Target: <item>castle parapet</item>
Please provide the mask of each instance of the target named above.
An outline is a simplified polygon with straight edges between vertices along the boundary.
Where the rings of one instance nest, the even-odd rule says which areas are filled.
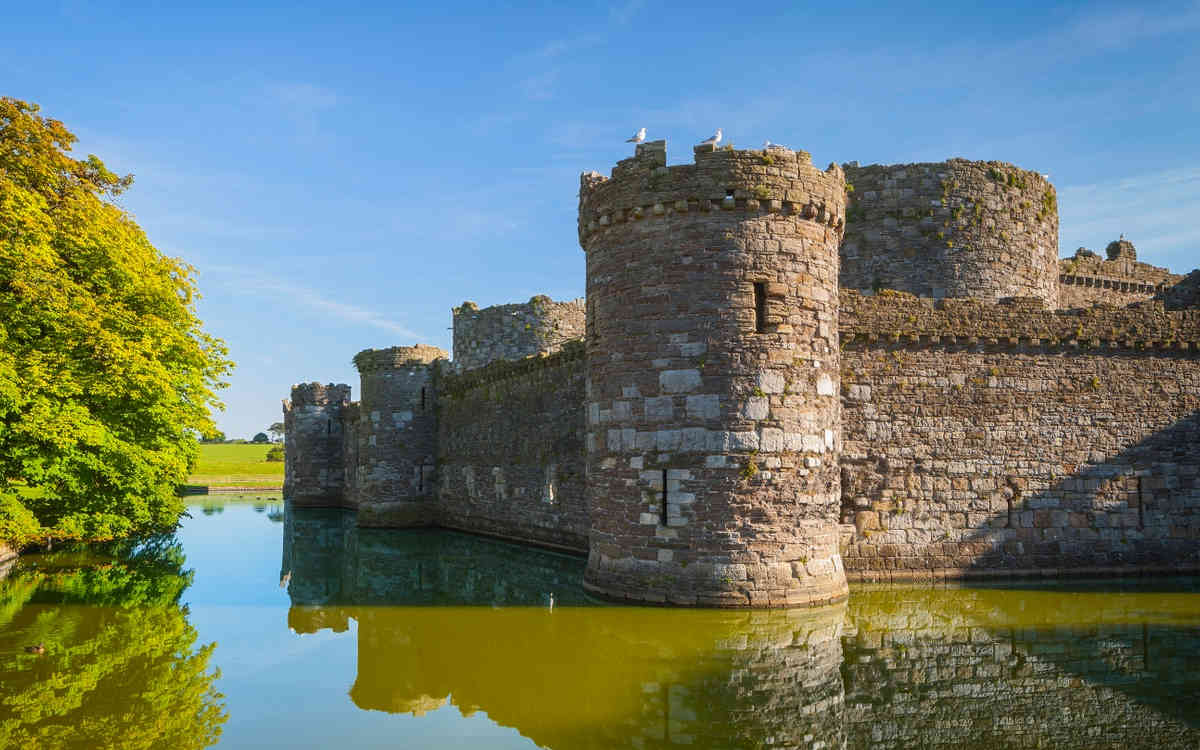
[[[584,586],[602,596],[699,606],[776,607],[827,603],[847,595],[838,546],[839,468],[837,276],[845,191],[841,167],[817,170],[805,152],[697,150],[694,164],[667,167],[664,142],[640,143],[633,158],[619,162],[608,179],[592,172],[581,177],[579,233],[587,258],[587,488],[591,520],[590,551]]]
[[[350,402],[350,386],[343,384],[322,384],[313,382],[294,385],[291,390],[291,398],[283,402],[285,437],[285,466],[284,495],[297,505],[316,506],[334,506],[347,504],[343,453],[344,413]]]

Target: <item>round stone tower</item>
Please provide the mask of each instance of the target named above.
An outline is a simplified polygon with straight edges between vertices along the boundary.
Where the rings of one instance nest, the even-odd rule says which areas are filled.
[[[283,492],[288,499],[298,506],[337,506],[350,504],[345,485],[343,452],[344,414],[350,403],[350,386],[343,384],[323,384],[312,382],[292,386],[290,399],[283,402],[285,437],[285,471]]]
[[[637,145],[635,157],[619,162],[608,179],[592,172],[581,177],[579,233],[587,258],[587,490],[592,524],[585,587],[607,597],[700,606],[769,607],[821,604],[845,597],[848,591],[838,548],[840,417],[838,311],[838,249],[843,229],[845,190],[842,168],[814,169],[808,153],[786,150],[736,151],[697,147],[694,164],[666,167],[665,141]]]
[[[841,286],[862,290],[893,289],[929,297],[975,298],[993,301],[1005,297],[1037,297],[1050,309],[1058,308],[1058,214],[1055,188],[1042,175],[1004,163],[951,159],[945,162],[894,165],[846,166],[846,180],[851,186],[841,261]]]
[[[361,377],[361,399],[358,410],[355,483],[355,495],[358,501],[358,525],[363,526],[406,527],[428,525],[433,522],[436,443],[436,377],[439,361],[448,359],[446,351],[435,347],[419,346],[360,351],[353,359]]]

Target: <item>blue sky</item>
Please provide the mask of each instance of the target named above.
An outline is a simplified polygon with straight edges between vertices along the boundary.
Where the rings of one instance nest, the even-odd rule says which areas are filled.
[[[279,403],[295,381],[359,382],[349,359],[362,348],[430,343],[449,349],[450,307],[470,298],[485,307],[546,293],[557,299],[583,296],[585,263],[574,233],[579,172],[608,169],[631,151],[623,141],[640,125],[667,141],[670,162],[689,160],[690,146],[720,127],[738,147],[757,147],[766,139],[811,151],[815,162],[901,163],[954,157],[1005,160],[1049,175],[1059,189],[1062,255],[1081,245],[1098,250],[1123,231],[1146,261],[1185,272],[1200,264],[1200,5],[1017,2],[980,10],[962,2],[893,7],[848,3],[795,6],[642,2],[518,5],[464,2],[407,8],[393,3],[206,3],[191,12],[167,3],[23,3],[5,10],[0,93],[38,103],[80,136],[79,153],[96,153],[115,170],[136,174],[135,187],[121,199],[160,249],[198,267],[205,328],[226,340],[238,365],[217,422],[230,436],[249,436],[281,418]]]

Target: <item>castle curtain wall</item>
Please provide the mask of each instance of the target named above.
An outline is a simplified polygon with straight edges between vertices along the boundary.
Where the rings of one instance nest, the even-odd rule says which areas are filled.
[[[445,376],[440,400],[439,429],[439,521],[442,526],[586,552],[589,518],[585,504],[583,435],[585,370],[581,344],[575,343],[559,354],[513,362],[496,362],[462,376]]]
[[[918,579],[1020,572],[1063,573],[1195,570],[1200,567],[1200,361],[1197,312],[1163,312],[1161,306],[1132,311],[1098,309],[1082,314],[1051,313],[1034,309],[960,302],[938,307],[900,296],[867,299],[843,292],[843,522],[848,524],[843,554],[850,580]]]

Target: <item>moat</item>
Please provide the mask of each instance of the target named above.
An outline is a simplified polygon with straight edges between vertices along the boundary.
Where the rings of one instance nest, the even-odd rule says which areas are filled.
[[[1009,581],[1001,586],[855,586],[848,602],[815,609],[741,611],[613,606],[588,597],[582,586],[585,559],[445,531],[361,529],[350,511],[287,508],[277,499],[195,505],[177,534],[139,544],[56,551],[23,558],[0,585],[0,747],[319,747],[656,748],[880,748],[1194,748],[1200,745],[1200,579],[1178,578],[1076,582]]]

